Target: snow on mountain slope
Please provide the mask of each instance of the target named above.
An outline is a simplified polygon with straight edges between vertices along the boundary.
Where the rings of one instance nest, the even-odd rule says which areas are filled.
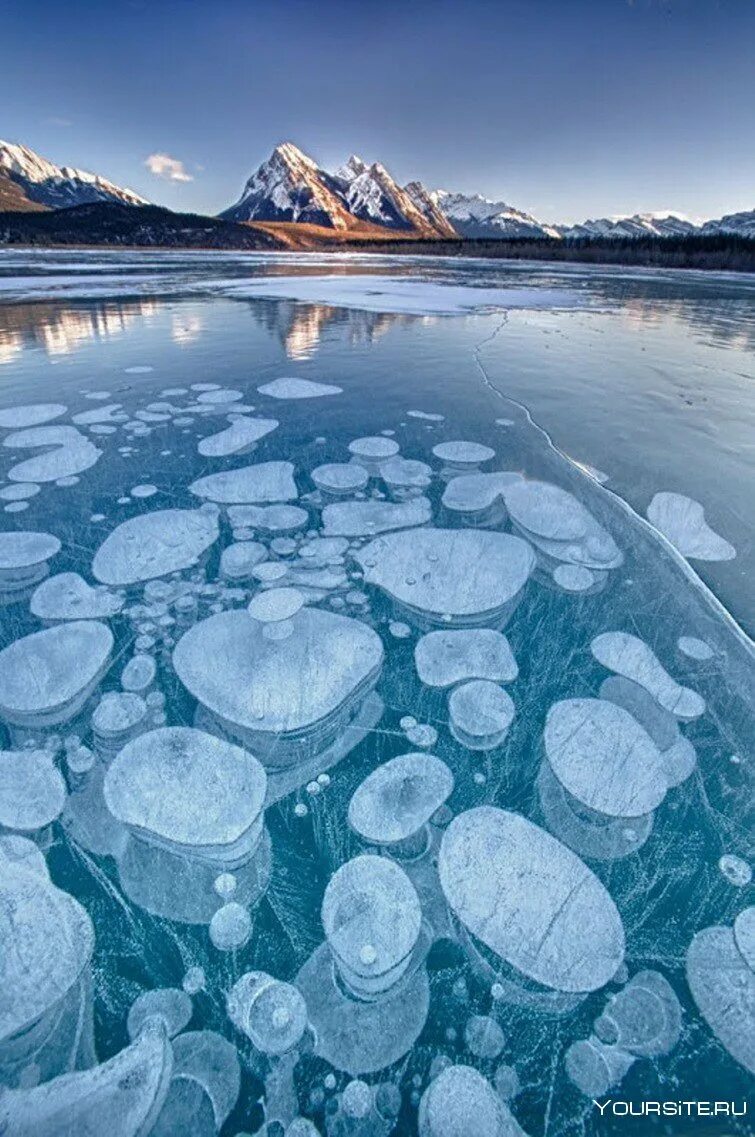
[[[344,196],[351,212],[361,219],[392,228],[411,231],[428,236],[456,236],[452,226],[429,198],[421,183],[412,183],[412,188],[399,186],[382,164],[378,162],[369,165],[356,155],[352,155],[348,162],[337,171],[337,177],[344,183]]]
[[[9,202],[8,209],[32,209],[42,207],[57,209],[98,202],[114,201],[131,205],[145,205],[147,200],[130,190],[118,186],[101,176],[68,166],[60,167],[42,157],[26,146],[0,141],[0,199]]]
[[[555,227],[539,221],[533,216],[502,201],[494,201],[477,194],[466,194],[437,190],[429,195],[460,235],[468,237],[557,237],[561,235]]]
[[[706,221],[700,231],[704,235],[732,235],[751,239],[755,239],[755,209],[752,210],[726,215],[718,219]]]
[[[587,220],[580,224],[569,226],[558,226],[558,230],[562,236],[568,239],[587,238],[630,239],[642,237],[670,237],[687,236],[698,232],[698,228],[683,215],[670,212],[652,212],[623,216]]]

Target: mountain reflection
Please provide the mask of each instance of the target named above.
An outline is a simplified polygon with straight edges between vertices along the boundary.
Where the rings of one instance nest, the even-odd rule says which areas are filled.
[[[253,316],[266,331],[277,336],[289,359],[302,360],[310,358],[316,351],[326,333],[335,333],[351,345],[368,344],[375,342],[393,326],[419,322],[430,323],[435,318],[431,317],[392,313],[377,313],[318,304],[303,304],[288,300],[256,300],[250,305]]]
[[[73,307],[41,302],[6,305],[0,307],[0,364],[11,362],[24,348],[40,348],[51,358],[70,354],[85,343],[96,340],[107,340],[122,334],[137,321],[153,318],[159,310],[161,302],[155,298],[123,302]]]

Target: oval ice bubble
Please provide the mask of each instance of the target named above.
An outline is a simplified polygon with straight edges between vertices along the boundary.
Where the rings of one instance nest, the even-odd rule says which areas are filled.
[[[310,472],[312,480],[317,488],[333,495],[349,494],[364,489],[369,480],[369,474],[363,467],[355,463],[332,463],[318,466]]]
[[[454,688],[450,695],[448,705],[450,731],[459,743],[473,750],[492,750],[503,742],[515,715],[515,707],[508,693],[495,683],[485,680],[471,680]]]
[[[121,523],[105,540],[95,554],[92,566],[93,574],[100,582],[116,586],[126,586],[157,578],[193,566],[218,538],[218,516],[204,509],[192,510],[171,509],[142,514]]]
[[[96,588],[87,583],[79,573],[67,572],[50,577],[39,585],[32,596],[30,606],[32,613],[40,619],[45,621],[87,619],[106,619],[118,613],[123,607],[123,598],[102,587]]]
[[[286,461],[272,461],[204,476],[191,483],[189,489],[191,493],[203,499],[223,504],[259,504],[290,501],[298,498],[298,492],[294,479],[294,465]]]
[[[489,629],[441,630],[430,632],[420,638],[416,645],[414,655],[418,676],[424,685],[437,688],[447,688],[469,679],[483,679],[495,682],[511,682],[518,676],[518,668],[507,639],[502,633]]]
[[[159,988],[144,992],[135,999],[130,1008],[127,1019],[127,1027],[129,1038],[133,1041],[139,1037],[148,1018],[155,1017],[163,1020],[168,1037],[173,1038],[189,1024],[193,1011],[191,999],[184,991],[178,988]]]
[[[0,750],[0,832],[4,829],[31,833],[44,828],[59,817],[64,807],[67,792],[65,783],[48,750]]]
[[[629,712],[608,700],[587,698],[563,700],[556,703],[548,711],[544,733],[545,752],[550,766],[561,784],[577,801],[599,813],[614,817],[639,817],[652,812],[664,799],[669,786],[660,752],[651,738]]]
[[[439,874],[445,896],[456,917],[470,933],[522,975],[547,988],[565,992],[586,993],[600,988],[612,978],[624,959],[624,929],[615,904],[600,881],[575,854],[541,828],[517,814],[484,805],[456,816],[443,835],[439,860]]]
[[[353,537],[372,536],[378,533],[411,528],[428,523],[432,515],[431,504],[423,495],[404,502],[360,501],[338,502],[326,505],[322,512],[323,532],[326,537],[341,536]]]
[[[278,420],[252,418],[239,415],[233,419],[231,425],[221,431],[200,440],[197,448],[200,455],[204,457],[226,457],[247,450],[278,427]]]
[[[64,404],[50,403],[40,403],[0,409],[0,428],[18,430],[37,426],[60,417],[66,413],[67,408]]]
[[[485,445],[469,441],[460,440],[441,443],[433,447],[432,453],[443,462],[451,467],[473,469],[495,457],[495,450]]]
[[[616,631],[612,631],[596,636],[591,643],[592,654],[603,666],[637,683],[648,691],[661,706],[683,720],[691,720],[700,716],[705,710],[705,701],[698,693],[677,683],[664,668],[648,644],[633,634]]]
[[[418,1137],[470,1137],[469,1120],[474,1117],[475,1137],[523,1137],[523,1131],[514,1118],[508,1107],[485,1078],[473,1066],[453,1065],[443,1070],[428,1086],[419,1102],[418,1121]]]
[[[733,546],[719,535],[707,524],[703,506],[695,500],[678,493],[663,492],[655,494],[647,510],[647,518],[685,558],[712,562],[732,560],[737,555]]]
[[[755,1017],[752,1012],[755,1001],[755,975],[738,949],[735,934],[730,927],[716,926],[706,928],[696,934],[691,943],[686,956],[686,974],[689,987],[697,1007],[710,1028],[731,1056],[751,1073],[755,1073]]]
[[[381,845],[389,845],[405,841],[420,831],[450,795],[454,785],[453,775],[445,763],[433,755],[424,753],[409,753],[392,759],[373,770],[358,787],[351,799],[348,810],[348,823],[365,841]]]
[[[13,642],[0,653],[0,713],[11,723],[21,726],[52,725],[69,720],[80,710],[108,665],[114,641],[111,631],[102,623],[95,621],[75,621],[51,627]]]
[[[246,1035],[260,1052],[271,1055],[285,1054],[300,1042],[306,1028],[307,1018],[306,1006],[299,991],[291,984],[282,982],[263,972],[253,971],[245,974],[232,987],[227,998],[227,1008],[229,1017],[236,1027]]]
[[[279,400],[294,400],[325,397],[342,393],[342,388],[338,386],[295,377],[282,377],[261,385],[257,389],[259,393]]]

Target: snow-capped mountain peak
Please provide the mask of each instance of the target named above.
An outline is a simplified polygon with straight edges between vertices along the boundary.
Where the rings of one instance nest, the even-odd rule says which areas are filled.
[[[146,205],[147,201],[133,191],[118,186],[102,176],[70,166],[61,167],[44,158],[26,146],[0,140],[0,177],[14,183],[22,201],[55,208],[62,208],[102,201],[116,201],[131,205]]]
[[[431,194],[431,198],[453,225],[457,232],[466,237],[532,237],[559,236],[555,228],[539,221],[532,215],[517,209],[503,201],[495,201],[478,194],[466,194],[437,189]]]

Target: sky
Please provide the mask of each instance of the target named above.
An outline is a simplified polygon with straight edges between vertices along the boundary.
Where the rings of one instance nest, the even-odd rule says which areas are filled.
[[[0,0],[0,138],[24,143],[53,161],[92,170],[174,209],[214,213],[238,199],[246,179],[278,142],[290,139],[326,167],[335,167],[352,153],[382,161],[401,183],[417,178],[430,187],[482,193],[556,223],[653,210],[677,210],[697,220],[755,207],[755,0],[322,0]]]

